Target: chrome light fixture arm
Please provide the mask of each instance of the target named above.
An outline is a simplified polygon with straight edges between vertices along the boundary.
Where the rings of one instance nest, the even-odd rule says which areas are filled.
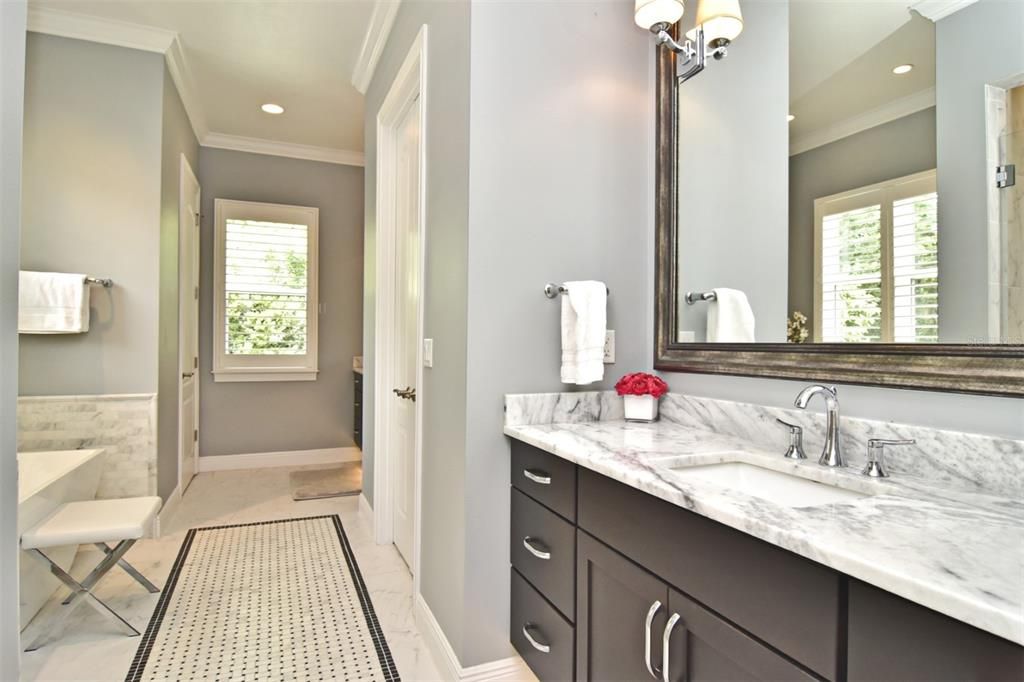
[[[711,47],[710,56],[716,60],[720,60],[727,56],[729,41],[722,38],[717,39],[710,45],[706,45],[703,26],[696,27],[696,34],[693,39],[687,39],[681,43],[674,39],[668,31],[669,25],[663,22],[652,26],[650,30],[656,37],[656,44],[672,51],[680,56],[679,65],[683,67],[690,67],[681,73],[677,74],[677,84],[682,84],[703,71],[706,66],[709,54],[707,48]]]

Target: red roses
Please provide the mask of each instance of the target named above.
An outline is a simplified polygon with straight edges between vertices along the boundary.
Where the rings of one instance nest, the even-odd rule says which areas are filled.
[[[639,396],[646,395],[650,395],[657,399],[663,396],[669,389],[668,385],[660,378],[650,374],[641,372],[624,375],[616,384],[615,388],[619,396],[630,395]]]

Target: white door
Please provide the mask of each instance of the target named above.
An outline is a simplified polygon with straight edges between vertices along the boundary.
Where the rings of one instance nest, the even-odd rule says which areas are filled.
[[[198,418],[198,343],[199,287],[199,236],[200,190],[199,184],[186,159],[181,156],[179,215],[179,335],[180,403],[179,422],[180,426],[179,443],[179,491],[183,494],[194,476],[197,468]]]
[[[420,294],[420,235],[419,166],[420,130],[417,103],[415,99],[402,117],[397,130],[397,156],[395,279],[395,337],[393,365],[396,388],[392,395],[395,402],[391,438],[394,467],[394,543],[410,568],[413,563],[415,450],[416,446],[415,413],[418,337],[417,319]]]

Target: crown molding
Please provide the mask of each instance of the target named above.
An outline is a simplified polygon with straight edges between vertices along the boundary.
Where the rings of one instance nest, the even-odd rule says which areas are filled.
[[[352,84],[360,93],[365,94],[372,80],[373,75],[389,36],[399,8],[401,0],[376,0],[368,27],[352,76]]]
[[[935,87],[927,89],[908,95],[866,112],[835,123],[826,127],[807,133],[790,141],[790,157],[884,124],[928,108],[935,105]]]
[[[206,147],[306,160],[361,167],[365,164],[363,152],[308,145],[273,141],[256,138],[212,132],[200,140],[201,146]]]
[[[203,108],[196,90],[192,73],[187,64],[184,47],[176,33],[174,39],[164,55],[167,68],[177,90],[197,140],[202,141],[209,133]]]
[[[911,5],[910,9],[930,20],[936,22],[964,8],[977,2],[979,0],[921,0]]]
[[[28,31],[165,54],[177,37],[175,32],[160,28],[92,16],[49,8],[30,5],[28,11]]]
[[[205,117],[194,86],[192,76],[186,62],[184,49],[177,33],[166,29],[32,5],[28,9],[28,31],[163,54],[171,77],[178,91],[197,140],[202,140],[207,134]]]

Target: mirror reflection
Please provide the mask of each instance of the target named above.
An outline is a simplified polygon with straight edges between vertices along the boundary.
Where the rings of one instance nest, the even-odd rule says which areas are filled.
[[[785,343],[1024,344],[1024,185],[1010,182],[1024,153],[1024,44],[993,45],[987,26],[1016,17],[1005,2],[988,0],[934,22],[902,3],[798,0],[787,3],[743,2],[744,34],[730,46],[728,58],[679,88],[679,194],[677,336],[679,342]]]

